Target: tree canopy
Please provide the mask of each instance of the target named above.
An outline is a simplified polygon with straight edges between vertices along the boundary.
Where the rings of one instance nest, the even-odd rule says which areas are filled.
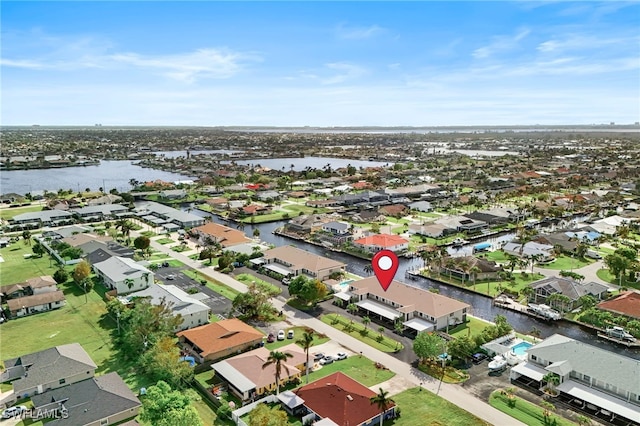
[[[146,396],[142,401],[143,406],[140,417],[143,422],[156,426],[202,426],[203,424],[196,410],[190,403],[200,398],[191,390],[184,391],[174,390],[164,381],[159,381],[156,385],[150,386],[147,390]]]
[[[443,340],[436,334],[428,332],[419,332],[413,343],[414,352],[422,362],[435,359],[440,354],[443,352]]]

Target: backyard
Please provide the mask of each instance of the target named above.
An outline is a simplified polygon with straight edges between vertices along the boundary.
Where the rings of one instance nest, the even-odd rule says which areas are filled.
[[[47,275],[52,275],[57,269],[57,264],[47,255],[40,257],[36,257],[33,253],[31,246],[27,245],[22,240],[18,242],[11,244],[7,247],[0,249],[0,255],[4,260],[0,269],[0,285],[6,285],[23,282],[28,278]],[[32,255],[26,259],[25,255]]]

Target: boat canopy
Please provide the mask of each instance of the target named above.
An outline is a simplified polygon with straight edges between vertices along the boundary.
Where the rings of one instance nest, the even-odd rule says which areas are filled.
[[[485,250],[491,248],[491,244],[486,242],[485,243],[481,243],[477,244],[473,247],[475,251]]]

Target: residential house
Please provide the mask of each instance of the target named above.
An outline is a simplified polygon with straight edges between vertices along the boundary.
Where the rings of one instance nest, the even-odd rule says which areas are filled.
[[[263,205],[255,204],[251,204],[249,205],[245,205],[238,209],[240,214],[246,216],[253,216],[262,214],[266,214],[271,212],[271,207]]]
[[[425,224],[414,224],[409,224],[408,230],[409,234],[413,234],[422,235],[426,237],[435,238],[441,238],[451,234],[455,234],[457,232],[456,230],[444,225],[435,223]]]
[[[66,300],[63,291],[56,290],[56,291],[26,296],[8,300],[7,304],[11,317],[15,318],[41,312],[45,312],[65,306]]]
[[[50,390],[42,394],[33,396],[31,400],[34,406],[33,411],[44,418],[52,418],[52,413],[65,414],[58,416],[56,420],[47,422],[47,425],[62,426],[97,426],[117,424],[138,415],[141,407],[141,402],[116,372],[112,372],[98,377],[94,377],[59,388]]]
[[[276,391],[275,370],[275,365],[271,364],[263,368],[269,357],[270,351],[264,346],[251,351],[243,353],[216,363],[211,366],[216,376],[227,382],[229,391],[243,401],[253,400],[268,392]],[[293,380],[299,379],[306,368],[306,354],[300,347],[293,343],[277,349],[281,352],[289,353],[293,356],[282,363],[280,379],[280,387]]]
[[[432,212],[434,209],[433,205],[430,202],[426,201],[418,201],[416,202],[410,203],[408,207],[412,210],[418,211],[421,212]]]
[[[617,314],[626,316],[633,319],[640,320],[640,292],[636,291],[626,291],[611,299],[601,302],[597,306],[598,308],[604,310]]]
[[[74,223],[74,221],[72,213],[60,210],[42,210],[42,211],[22,213],[14,216],[7,221],[12,230],[37,228],[45,226],[57,226]]]
[[[129,258],[115,256],[98,263],[92,265],[95,272],[107,288],[116,290],[118,294],[128,293],[144,289],[150,286],[154,281],[154,273],[142,265]]]
[[[409,245],[409,241],[406,239],[397,235],[385,234],[377,234],[365,237],[352,241],[355,246],[371,253],[375,253],[381,250],[387,249],[396,253],[400,253],[408,250]]]
[[[605,299],[608,294],[608,286],[594,282],[584,283],[580,283],[569,278],[555,277],[549,277],[536,281],[530,284],[534,291],[533,299],[534,303],[543,303],[552,306],[565,308],[562,310],[568,310],[576,308],[579,304],[578,302],[579,298],[585,295],[590,295],[599,300]],[[569,298],[569,302],[565,303],[549,298],[555,294],[560,294]]]
[[[94,377],[97,366],[78,342],[55,347],[9,359],[3,361],[5,369],[0,376],[0,382],[11,381],[15,397],[19,399],[28,397]]]
[[[226,210],[228,207],[228,199],[223,197],[218,197],[214,198],[206,199],[206,203],[214,209],[219,211]]]
[[[344,273],[346,266],[344,263],[321,256],[316,255],[301,249],[291,246],[281,246],[269,250],[265,250],[263,258],[252,259],[253,262],[263,268],[281,275],[284,277],[292,277],[304,275],[310,278],[322,281],[329,278],[330,275],[337,272]]]
[[[359,426],[376,425],[380,423],[381,414],[385,420],[395,417],[395,403],[391,402],[384,413],[381,413],[379,407],[371,402],[371,398],[376,396],[375,392],[341,372],[337,372],[301,387],[291,392],[296,398],[297,407],[288,406],[291,411],[296,411],[299,406],[304,406],[305,420],[311,414],[315,415],[315,420],[330,419],[332,425],[345,426]]]
[[[129,294],[121,300],[127,303],[131,302],[134,298],[149,298],[151,304],[158,305],[165,303],[172,312],[175,317],[180,316],[183,321],[176,327],[175,331],[180,331],[196,327],[205,324],[209,323],[210,307],[196,298],[195,295],[191,295],[173,285],[152,284],[146,289]]]
[[[265,335],[235,317],[213,323],[196,327],[188,330],[181,331],[177,333],[181,347],[196,359],[200,363],[214,361],[228,356],[233,354],[242,352],[260,345]]]
[[[191,230],[192,235],[194,235],[198,238],[199,242],[203,246],[207,244],[207,240],[210,239],[214,242],[220,244],[224,249],[235,245],[248,243],[252,241],[242,231],[212,222],[208,223]]]
[[[581,410],[592,415],[596,414],[612,423],[615,417],[615,424],[640,425],[640,361],[617,353],[584,343],[559,334],[555,334],[527,350],[527,361],[511,368],[510,380],[515,383],[519,383],[537,393],[545,384],[545,375],[553,373],[560,377],[560,384],[554,387],[559,393],[559,400],[565,401],[577,411]]]
[[[166,190],[162,190],[157,194],[162,198],[168,200],[173,200],[186,198],[188,194],[186,190],[182,189],[164,189]]]
[[[484,259],[473,256],[460,256],[458,257],[448,257],[440,268],[440,273],[446,275],[450,274],[455,277],[466,281],[470,281],[486,279],[496,279],[503,268],[494,261]]]
[[[354,194],[344,194],[332,197],[331,200],[335,201],[340,205],[347,207],[351,206],[366,205],[377,206],[387,204],[389,201],[389,195],[379,192],[366,190],[362,192]]]
[[[24,282],[0,287],[1,293],[5,298],[9,299],[57,291],[57,282],[50,276],[41,276],[29,278]]]
[[[389,205],[378,207],[378,212],[386,216],[396,217],[398,218],[408,214],[409,210],[404,204],[393,204]]]
[[[76,209],[69,210],[74,216],[80,220],[87,222],[92,222],[127,217],[132,215],[129,211],[128,207],[118,204],[100,204],[98,205],[93,205]]]
[[[201,217],[188,212],[180,210],[158,203],[150,201],[141,201],[133,203],[135,204],[134,214],[142,220],[155,226],[162,226],[166,227],[171,224],[180,228],[185,229],[199,226],[204,224],[205,220]]]
[[[255,194],[255,198],[256,198],[261,201],[265,202],[269,201],[278,200],[281,198],[281,194],[279,192],[272,190],[267,190],[265,191],[260,191]]]
[[[370,318],[379,320],[388,325],[399,321],[414,334],[423,331],[441,330],[465,322],[470,305],[460,301],[394,280],[386,291],[382,289],[377,278],[374,276],[349,283],[348,293],[362,312],[366,313]]]
[[[411,198],[416,198],[421,197],[427,195],[437,195],[442,189],[437,185],[427,184],[423,184],[393,188],[388,188],[384,190],[384,193],[394,198],[400,195]]]
[[[488,227],[488,224],[484,221],[472,219],[464,216],[445,216],[447,217],[440,218],[435,221],[436,224],[440,224],[452,229],[458,232],[477,233],[481,232]]]
[[[503,251],[507,254],[522,258],[531,258],[538,257],[538,262],[549,262],[555,259],[553,246],[548,244],[542,244],[530,241],[523,245],[517,242],[509,242],[503,246]]]
[[[90,199],[86,202],[90,206],[99,205],[112,204],[116,204],[122,202],[123,200],[121,196],[114,194],[105,194],[105,195]]]
[[[353,239],[352,230],[352,226],[345,222],[331,221],[322,225],[322,232],[313,234],[316,239],[325,244],[327,243],[334,246],[343,244]]]

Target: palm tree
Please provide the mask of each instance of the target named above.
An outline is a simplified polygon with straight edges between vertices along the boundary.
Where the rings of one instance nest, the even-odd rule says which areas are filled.
[[[306,383],[309,384],[309,350],[313,343],[314,335],[313,331],[305,331],[300,339],[296,340],[296,343],[301,346],[304,350],[306,355]]]
[[[364,330],[366,331],[369,323],[371,322],[371,320],[368,316],[364,316],[362,319],[362,322],[365,328]]]
[[[277,394],[279,394],[279,390],[280,378],[282,367],[284,367],[285,371],[289,373],[288,367],[284,363],[288,358],[292,358],[293,356],[291,353],[287,352],[271,351],[267,360],[262,366],[262,370],[271,365],[275,365],[275,378],[277,390]]]
[[[394,403],[392,399],[388,397],[388,392],[383,390],[382,388],[379,388],[379,393],[374,396],[370,397],[370,402],[373,406],[375,404],[381,412],[380,417],[380,426],[382,426],[384,419],[384,415],[390,405]]]
[[[544,424],[548,424],[551,413],[554,411],[556,407],[554,405],[547,401],[542,401],[539,405],[543,408]]]
[[[555,387],[559,385],[561,380],[560,381],[560,376],[555,373],[551,372],[550,372],[543,376],[542,380],[546,382],[550,393],[555,395]]]
[[[367,263],[363,268],[363,271],[367,274],[369,274],[373,272],[373,269],[371,264]]]
[[[29,230],[25,230],[22,232],[22,236],[25,244],[27,245],[31,245],[31,233]]]

